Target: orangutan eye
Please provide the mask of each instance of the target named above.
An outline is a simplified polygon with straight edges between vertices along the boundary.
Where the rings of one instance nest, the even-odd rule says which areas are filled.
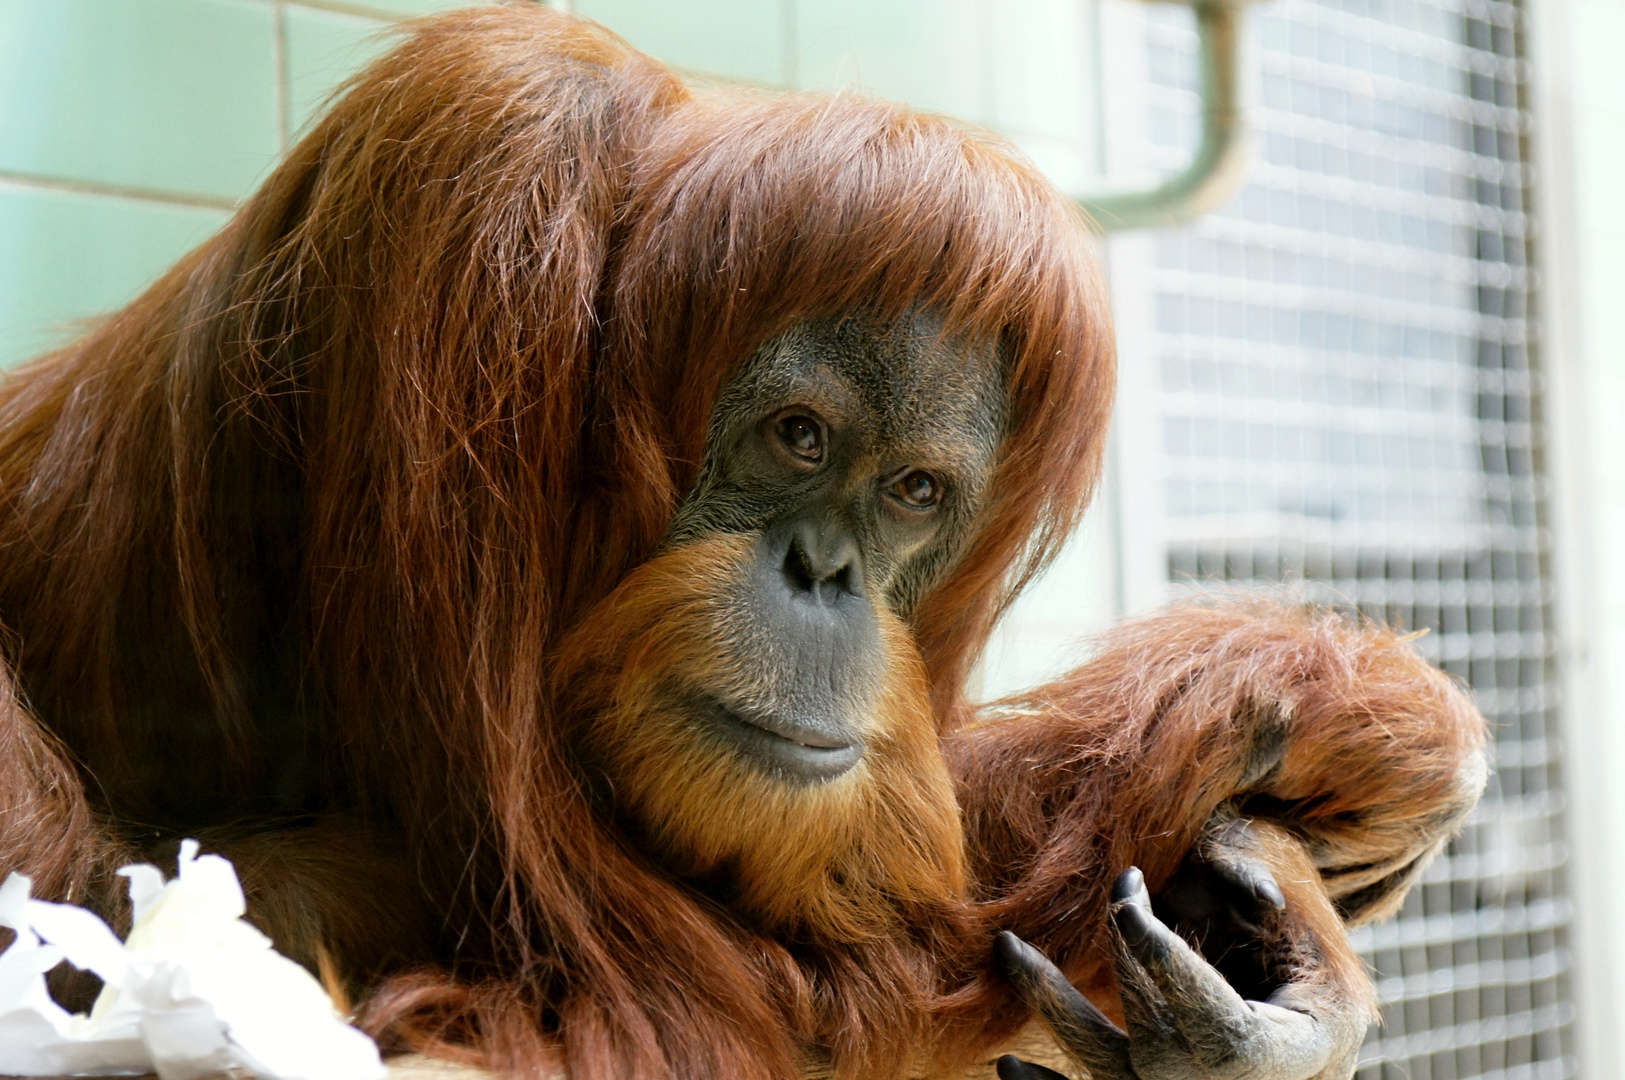
[[[929,508],[937,504],[941,497],[942,487],[939,481],[930,473],[920,470],[912,470],[904,475],[892,485],[891,491],[897,498],[908,506],[920,509]]]
[[[824,434],[822,426],[817,420],[805,415],[793,414],[779,420],[777,426],[778,435],[783,444],[795,455],[809,462],[821,461],[824,451]]]

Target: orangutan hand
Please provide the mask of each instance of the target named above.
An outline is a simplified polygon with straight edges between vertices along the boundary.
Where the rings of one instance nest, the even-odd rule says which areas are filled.
[[[1071,984],[1043,954],[1010,933],[1001,933],[995,945],[999,964],[1028,1004],[1044,1020],[1058,1044],[1096,1080],[1337,1080],[1350,1076],[1371,1015],[1364,974],[1329,956],[1347,948],[1342,939],[1327,947],[1312,919],[1294,918],[1248,822],[1232,820],[1211,831],[1158,898],[1159,919],[1138,868],[1125,871],[1114,885],[1111,910],[1113,951],[1128,1031],[1121,1030]],[[1000,1080],[1065,1080],[1052,1070],[1006,1055],[996,1065]],[[1202,942],[1201,954],[1165,923],[1163,917]]]

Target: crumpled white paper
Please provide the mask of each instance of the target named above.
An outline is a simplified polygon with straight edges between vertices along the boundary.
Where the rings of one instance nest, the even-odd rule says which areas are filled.
[[[135,923],[123,944],[97,915],[79,907],[30,899],[30,879],[13,872],[0,887],[0,924],[15,930],[16,940],[0,957],[0,1076],[126,1075],[156,1072],[162,1080],[192,1080],[230,1069],[268,1080],[380,1080],[388,1074],[370,1037],[341,1021],[324,989],[305,969],[274,951],[271,940],[244,921],[245,899],[231,862],[214,854],[199,857],[195,840],[182,843],[178,877],[166,883],[158,868],[143,863],[119,870],[128,879]],[[70,1015],[49,997],[43,975],[63,959],[95,973],[106,983],[89,1015]]]

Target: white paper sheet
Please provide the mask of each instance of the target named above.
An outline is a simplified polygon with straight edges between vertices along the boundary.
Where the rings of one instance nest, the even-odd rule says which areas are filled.
[[[380,1080],[387,1075],[373,1041],[338,1017],[325,990],[306,970],[274,951],[271,941],[243,920],[246,902],[232,865],[217,855],[199,856],[195,840],[182,843],[178,877],[166,883],[158,868],[141,863],[118,871],[128,879],[135,920],[127,941],[121,943],[101,919],[83,908],[30,899],[30,879],[14,873],[0,887],[0,924],[14,929],[18,937],[0,957],[0,1076],[110,1076],[156,1072],[162,1080],[192,1080],[231,1068],[268,1080]],[[102,978],[105,985],[89,1015],[70,1015],[49,998],[43,974],[63,959]]]

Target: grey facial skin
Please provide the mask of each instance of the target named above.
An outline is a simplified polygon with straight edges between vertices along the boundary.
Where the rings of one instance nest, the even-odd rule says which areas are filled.
[[[923,315],[905,322],[880,325],[859,320],[804,324],[760,350],[724,388],[711,417],[700,478],[677,512],[665,542],[670,546],[721,532],[753,536],[752,563],[726,600],[720,635],[745,675],[746,687],[680,703],[704,731],[743,759],[790,783],[813,784],[841,776],[862,758],[866,721],[884,674],[876,604],[904,617],[962,550],[971,531],[1008,421],[1003,366],[993,348],[974,348],[942,335],[935,320]]]

